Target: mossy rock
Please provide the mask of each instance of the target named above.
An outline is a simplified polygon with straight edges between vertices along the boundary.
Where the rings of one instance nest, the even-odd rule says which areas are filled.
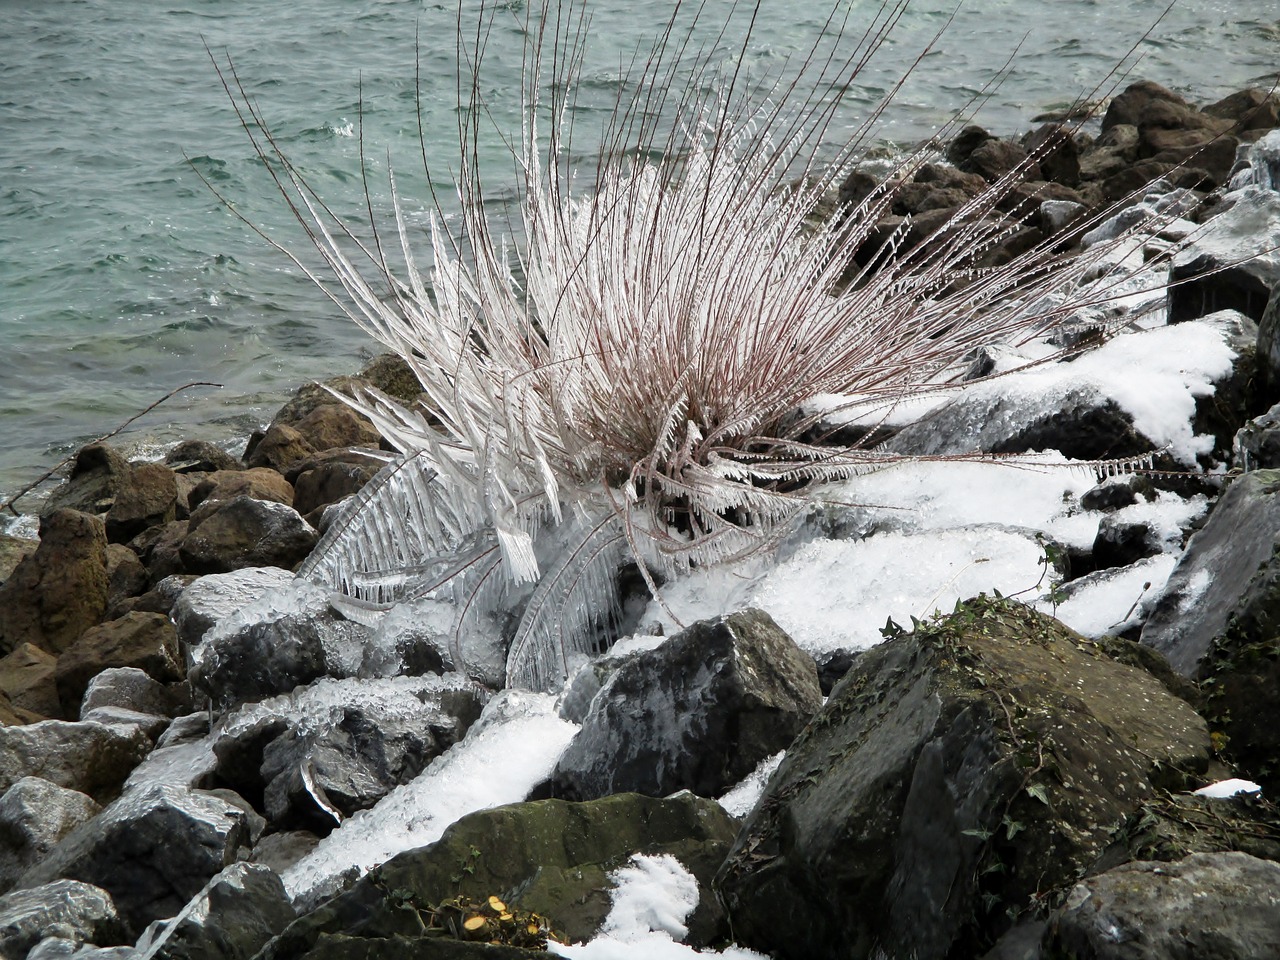
[[[263,955],[264,960],[307,957],[325,934],[378,940],[422,935],[422,910],[459,898],[485,900],[493,894],[515,910],[547,917],[552,927],[573,942],[595,937],[610,909],[608,873],[626,864],[633,854],[674,855],[698,880],[703,892],[698,908],[688,922],[690,944],[702,945],[722,935],[723,917],[709,891],[710,881],[734,838],[737,823],[716,803],[687,793],[660,800],[630,793],[588,802],[545,800],[504,806],[471,814],[449,827],[438,842],[399,855],[374,870],[348,890],[296,921]]]
[[[1213,798],[1189,794],[1172,794],[1144,803],[1117,835],[1115,844],[1093,868],[1099,872],[1131,860],[1172,862],[1200,853],[1243,852],[1262,859],[1280,861],[1280,809],[1259,794],[1240,794],[1230,798]]]
[[[1186,702],[1172,695],[1150,672],[1110,659],[1101,646],[1021,604],[982,596],[959,605],[954,613],[897,635],[862,654],[791,749],[740,833],[715,883],[739,943],[783,956],[872,957],[883,943],[921,960],[981,955],[1014,921],[1036,913],[1088,870],[1135,811],[1167,789],[1186,790],[1207,767],[1211,751],[1206,726]]]

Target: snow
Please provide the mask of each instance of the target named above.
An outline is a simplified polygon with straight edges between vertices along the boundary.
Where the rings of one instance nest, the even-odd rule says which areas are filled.
[[[1261,793],[1261,785],[1248,780],[1234,778],[1216,782],[1194,791],[1195,795],[1203,796],[1218,799],[1230,798],[1242,793],[1246,794]]]
[[[549,953],[578,960],[680,960],[700,956],[716,956],[734,960],[762,960],[764,955],[737,947],[730,947],[723,951],[697,951],[679,942],[689,932],[685,922],[697,906],[699,897],[696,879],[674,858],[668,855],[650,856],[634,855],[629,864],[609,874],[613,884],[612,907],[598,936],[586,944],[572,945],[549,943]]]
[[[339,876],[352,873],[361,874],[401,852],[435,842],[449,825],[471,812],[524,800],[532,788],[547,778],[578,727],[557,717],[552,696],[508,689],[494,696],[465,738],[436,759],[417,778],[391,792],[370,809],[353,815],[282,876],[287,891],[294,900],[310,901],[334,889]]]
[[[1056,605],[1044,599],[1036,604],[1038,609],[1058,619],[1083,635],[1096,638],[1108,633],[1119,633],[1141,609],[1143,604],[1158,597],[1176,563],[1177,555],[1163,553],[1122,568],[1100,571],[1072,583],[1081,585],[1064,601]]]
[[[740,782],[719,798],[718,802],[727,813],[736,818],[745,817],[754,807],[763,793],[769,779],[781,763],[786,751],[781,751],[759,762],[757,767]]]

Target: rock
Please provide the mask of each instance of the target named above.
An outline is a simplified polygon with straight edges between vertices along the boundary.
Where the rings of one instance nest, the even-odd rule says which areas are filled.
[[[190,502],[192,510],[206,502],[226,502],[240,496],[248,496],[255,499],[292,505],[294,493],[292,485],[276,470],[267,468],[254,468],[241,471],[221,471],[210,474],[191,491]]]
[[[37,777],[25,777],[13,784],[0,798],[0,894],[11,889],[25,871],[39,862],[59,840],[77,826],[95,816],[102,809],[93,799],[82,793],[63,788]]]
[[[65,716],[77,716],[81,701],[89,682],[102,671],[114,667],[137,667],[159,682],[171,682],[183,679],[185,673],[178,648],[176,630],[168,617],[154,613],[129,613],[119,620],[109,621],[86,631],[79,640],[58,658],[56,673],[57,688]]]
[[[1100,522],[1091,553],[1096,569],[1102,569],[1127,566],[1141,559],[1159,554],[1164,550],[1158,531],[1153,531],[1148,523],[1119,521],[1107,515]]]
[[[23,560],[0,588],[0,653],[8,653],[25,641],[54,654],[60,653],[72,645],[86,629],[100,622],[107,606],[106,537],[103,522],[87,514],[71,510],[56,510],[42,517],[40,526],[41,542],[35,552]]]
[[[228,720],[225,730],[214,741],[213,750],[218,759],[214,781],[230,787],[263,809],[275,829],[307,828],[323,834],[359,810],[368,808],[393,789],[412,780],[435,758],[459,740],[478,717],[488,696],[482,687],[453,675],[449,678],[400,678],[373,681],[325,680],[281,698],[244,709]]]
[[[57,658],[29,643],[23,643],[0,660],[0,691],[6,694],[11,704],[46,718],[61,718],[63,714],[60,706],[55,679]]]
[[[1070,128],[1060,123],[1048,123],[1036,129],[1025,139],[1024,146],[1039,167],[1044,179],[1072,187],[1080,182],[1081,171],[1078,145],[1072,136]]]
[[[373,940],[339,934],[321,934],[311,949],[299,956],[311,960],[544,960],[548,955],[545,951],[524,949],[512,946],[457,940],[450,938],[426,938],[418,936],[395,936]]]
[[[293,425],[315,452],[337,448],[358,447],[380,448],[381,437],[370,421],[345,404],[336,402],[316,406]]]
[[[212,513],[204,513],[204,507],[192,515],[190,529],[179,550],[184,568],[191,572],[203,574],[228,572],[247,567],[273,566],[291,568],[302,561],[316,545],[319,536],[294,509],[283,504],[240,496],[224,503],[216,504]]]
[[[236,471],[240,469],[240,463],[235,457],[213,444],[203,440],[187,440],[179,443],[167,453],[164,461],[176,474],[201,473],[209,473],[219,471]]]
[[[147,591],[150,584],[150,576],[145,566],[134,551],[120,543],[109,543],[107,549],[108,606],[113,607],[126,599],[138,596]]]
[[[963,166],[975,149],[990,140],[995,139],[994,135],[979,126],[970,124],[964,127],[960,132],[948,145],[945,152],[947,160],[958,168],[963,170]]]
[[[1280,193],[1255,187],[1248,187],[1231,195],[1237,199],[1230,208],[1214,216],[1190,244],[1176,254],[1171,265],[1169,296],[1169,323],[1197,318],[1224,309],[1235,309],[1261,323],[1273,287],[1280,277]],[[1273,326],[1262,324],[1258,353],[1263,357],[1274,356],[1276,335]]]
[[[117,707],[159,716],[172,717],[190,710],[190,693],[180,685],[167,687],[138,667],[115,667],[103,670],[89,682],[80,705],[81,714],[102,707]]]
[[[179,915],[168,923],[156,923],[138,943],[138,949],[154,960],[250,960],[274,936],[282,931],[296,916],[280,878],[270,869],[255,864],[235,863],[221,871],[190,901]]]
[[[47,720],[26,725],[0,728],[0,790],[6,790],[23,777],[33,776],[42,778],[60,786],[86,793],[100,802],[115,796],[129,774],[151,750],[151,740],[138,728],[87,722]]]
[[[551,778],[555,794],[573,799],[592,799],[627,790],[660,797],[685,788],[703,796],[719,796],[753,770],[759,762],[785,748],[822,704],[822,696],[814,663],[762,610],[750,610],[695,624],[658,646],[622,663],[596,695],[578,733],[561,758]]]
[[[688,944],[703,946],[722,932],[722,918],[707,886],[737,827],[717,803],[684,793],[664,800],[624,794],[584,803],[547,800],[505,806],[468,815],[449,827],[438,842],[398,855],[357,882],[353,887],[300,918],[263,952],[263,960],[302,957],[324,935],[346,934],[372,940],[417,933],[417,919],[399,904],[408,901],[423,908],[457,896],[485,899],[495,894],[511,907],[544,915],[574,942],[596,936],[610,908],[607,874],[635,854],[671,854],[699,879],[700,904],[689,922]]]
[[[73,943],[120,944],[131,942],[109,894],[105,891],[89,884],[68,880],[60,880],[35,889],[15,891],[0,898],[0,956],[22,958],[43,939],[55,931]]]
[[[404,403],[413,403],[422,395],[422,387],[412,369],[404,359],[395,353],[384,353],[372,359],[357,375],[360,380],[366,381],[384,393]]]
[[[266,835],[254,846],[251,857],[252,861],[268,867],[281,875],[291,867],[314,850],[320,839],[317,835],[308,830],[276,832]]]
[[[1255,470],[1269,470],[1280,468],[1280,403],[1261,415],[1248,421],[1236,434],[1233,443],[1234,456],[1233,461],[1235,466],[1245,473]]]
[[[1273,92],[1255,88],[1248,88],[1234,93],[1204,108],[1202,112],[1208,116],[1232,121],[1233,129],[1241,131],[1268,130],[1280,125],[1280,97]]]
[[[1118,124],[1132,125],[1139,128],[1149,126],[1172,128],[1194,125],[1195,108],[1179,95],[1160,85],[1150,81],[1137,81],[1113,98],[1107,109],[1101,127],[1104,134]]]
[[[1168,794],[1143,804],[1119,832],[1116,840],[1090,872],[1097,873],[1129,861],[1178,861],[1192,854],[1237,851],[1271,861],[1280,861],[1280,816],[1275,805],[1257,794],[1240,794],[1230,798],[1218,798],[1187,794]]]
[[[105,517],[106,532],[110,543],[125,543],[145,529],[176,520],[178,490],[173,471],[161,464],[153,463],[130,464],[129,470],[117,489],[113,502]]]
[[[1273,542],[1280,530],[1280,471],[1259,470],[1236,479],[1226,490],[1202,527],[1193,535],[1144,626],[1141,641],[1164,654],[1174,668],[1184,676],[1194,676],[1212,641],[1226,631],[1229,618],[1236,612],[1257,574],[1257,589],[1262,590],[1270,575]]]
[[[1092,488],[1081,496],[1080,503],[1082,509],[1088,511],[1113,511],[1137,503],[1138,496],[1134,489],[1132,478],[1111,479]]]
[[[956,164],[962,171],[979,174],[990,183],[994,183],[1004,176],[1016,172],[1028,180],[1039,180],[1044,179],[1037,164],[1029,158],[1026,149],[1015,142],[991,137],[977,145],[963,162]]]
[[[380,469],[379,465],[366,462],[351,462],[335,459],[317,463],[313,466],[300,472],[295,482],[295,509],[305,516],[318,509],[341,500],[359,491]]]
[[[147,569],[151,582],[158,583],[168,577],[185,574],[180,548],[191,526],[188,520],[180,520],[149,529],[129,543],[129,547],[137,552]]]
[[[104,443],[94,443],[81,448],[77,453],[67,480],[53,490],[41,509],[41,519],[61,509],[70,509],[96,516],[100,519],[104,519],[131,470],[128,462],[115,449]]]
[[[26,724],[38,722],[45,718],[28,710],[14,706],[4,692],[0,690],[0,727],[11,726],[20,726]]]
[[[1041,892],[1074,880],[1096,859],[1129,815],[1163,788],[1179,788],[1208,765],[1209,747],[1204,722],[1146,672],[1112,660],[1061,624],[1011,601],[980,597],[958,606],[955,613],[862,652],[820,712],[790,748],[738,836],[715,882],[739,944],[794,956],[871,957],[878,944],[892,944],[897,954],[925,960],[980,955],[1024,912],[1034,912]]]
[[[293,573],[278,567],[248,567],[225,574],[212,574],[199,578],[183,591],[173,609],[173,616],[180,641],[190,647],[199,644],[209,629],[222,620],[273,590],[294,580]]]
[[[133,932],[141,931],[153,920],[174,916],[209,880],[235,859],[237,849],[245,844],[247,829],[242,811],[218,797],[169,785],[159,784],[125,794],[94,819],[78,827],[60,841],[41,864],[23,876],[20,885],[25,889],[63,877],[97,885],[110,893],[122,918]]]
[[[1241,853],[1194,854],[1176,863],[1135,861],[1077,883],[1063,906],[1052,915],[1044,942],[1049,955],[1104,960],[1160,960],[1207,957],[1217,960],[1242,960],[1280,955],[1280,910],[1276,910],[1276,891],[1280,889],[1280,865]]]
[[[1040,203],[1038,210],[1040,230],[1047,235],[1052,235],[1058,233],[1077,220],[1087,212],[1087,207],[1082,203],[1069,200],[1045,200]]]
[[[287,588],[271,591],[219,622],[192,653],[193,664],[188,676],[195,688],[209,694],[216,708],[222,711],[240,703],[285,693],[322,677],[352,677],[358,672],[368,634],[368,628],[338,618],[329,608],[327,591],[307,581],[293,580]]]
[[[0,585],[7,579],[24,557],[34,552],[39,544],[38,540],[0,533]]]

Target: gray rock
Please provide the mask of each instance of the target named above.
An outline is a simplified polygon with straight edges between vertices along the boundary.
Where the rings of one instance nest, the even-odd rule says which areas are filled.
[[[318,541],[318,534],[290,505],[240,496],[226,502],[211,504],[211,513],[203,507],[192,513],[188,532],[179,550],[184,569],[197,574],[224,573],[247,567],[274,566],[292,568],[308,555]]]
[[[1280,468],[1280,403],[1261,415],[1248,421],[1235,435],[1233,446],[1233,465],[1244,472],[1275,469]],[[1280,310],[1280,301],[1276,302]]]
[[[792,745],[739,833],[715,883],[739,944],[792,956],[870,958],[880,944],[892,944],[897,955],[927,960],[980,955],[1024,913],[1035,914],[1041,892],[1073,881],[1092,864],[1139,805],[1163,789],[1186,787],[1190,771],[1207,769],[1210,745],[1204,722],[1146,671],[1117,662],[1061,624],[1011,601],[977,597],[954,613],[861,653],[823,708]]]
[[[1142,630],[1141,641],[1162,653],[1176,670],[1189,677],[1194,675],[1211,642],[1225,631],[1229,619],[1259,567],[1272,556],[1274,542],[1280,528],[1280,471],[1262,470],[1241,476],[1227,488],[1203,527],[1192,536]]]
[[[278,567],[250,567],[223,574],[213,574],[201,577],[183,591],[172,611],[180,640],[190,646],[199,644],[208,630],[222,620],[273,590],[288,584],[293,578],[293,573]]]
[[[21,878],[20,888],[36,887],[62,877],[100,886],[110,893],[120,914],[135,935],[154,920],[173,916],[215,875],[234,860],[239,847],[246,846],[248,829],[241,809],[214,796],[169,785],[160,784],[128,792],[91,821],[76,827],[54,847],[44,861]]]
[[[1231,195],[1235,202],[1230,208],[1216,215],[1188,246],[1175,255],[1170,271],[1169,322],[1179,322],[1204,316],[1223,309],[1235,309],[1260,322],[1272,290],[1280,277],[1280,193],[1256,187],[1248,187]],[[1267,341],[1274,342],[1274,332]]]
[[[118,726],[133,726],[142,730],[153,742],[159,738],[168,727],[171,721],[170,717],[142,712],[123,707],[111,706],[101,706],[82,713],[81,721]]]
[[[1051,918],[1044,942],[1049,955],[1095,960],[1250,960],[1280,956],[1280,909],[1276,909],[1280,886],[1280,865],[1239,852],[1194,854],[1176,863],[1141,861],[1126,864],[1080,882]]]
[[[131,612],[120,618],[91,627],[59,657],[56,672],[56,684],[65,715],[76,715],[90,681],[105,669],[116,667],[137,667],[158,681],[169,682],[181,680],[185,673],[173,624],[163,613]]]
[[[309,831],[284,831],[266,835],[254,846],[251,857],[252,861],[268,867],[278,873],[282,874],[314,849],[319,842],[319,837]]]
[[[323,677],[350,677],[358,673],[369,628],[339,618],[329,607],[327,591],[306,581],[293,580],[286,588],[271,591],[218,623],[192,655],[193,663],[189,677],[194,688],[209,695],[217,710],[287,692]]]
[[[91,722],[72,722],[49,720],[24,726],[0,728],[0,790],[7,790],[22,777],[35,776],[60,786],[81,792],[100,800],[114,796],[130,773],[151,750],[152,742],[143,731],[135,727],[123,727]]]
[[[661,797],[685,788],[703,796],[718,796],[753,770],[760,761],[786,748],[821,705],[822,697],[815,664],[762,610],[750,610],[693,625],[656,648],[624,662],[596,695],[578,733],[564,753],[551,779],[556,794],[573,799],[593,799],[626,790]]]
[[[154,960],[249,960],[272,938],[294,920],[295,913],[279,876],[267,867],[246,863],[236,863],[222,870],[193,898],[172,921],[155,923],[137,943],[138,950]]]
[[[81,716],[100,707],[117,707],[153,715],[171,717],[190,708],[189,696],[159,682],[137,667],[114,667],[100,672],[89,682],[80,706]]]
[[[0,893],[9,890],[26,870],[37,864],[62,837],[100,812],[101,807],[85,794],[63,788],[39,778],[27,777],[18,781],[0,797]]]
[[[0,898],[0,956],[22,958],[46,936],[57,936],[75,943],[120,944],[131,942],[108,892],[92,885],[71,880],[60,880],[39,887],[11,892]]]

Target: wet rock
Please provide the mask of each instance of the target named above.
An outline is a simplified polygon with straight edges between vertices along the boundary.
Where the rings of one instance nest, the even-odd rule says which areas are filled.
[[[1025,148],[1038,165],[1044,179],[1068,186],[1080,183],[1080,167],[1079,148],[1069,128],[1059,123],[1049,123],[1043,125],[1028,135],[1024,142]]]
[[[166,454],[164,463],[177,474],[200,473],[209,473],[219,471],[237,471],[241,466],[237,459],[216,445],[203,440],[187,440],[179,443]]]
[[[1214,118],[1230,120],[1235,130],[1243,131],[1268,130],[1280,126],[1280,97],[1273,91],[1268,91],[1258,88],[1248,88],[1234,93],[1203,108],[1203,113]]]
[[[1241,960],[1280,955],[1280,911],[1275,908],[1276,891],[1280,888],[1280,865],[1244,853],[1195,854],[1175,863],[1133,862],[1084,880],[1074,888],[1064,905],[1052,915],[1044,942],[1049,955],[1110,960],[1164,960],[1176,958],[1212,957],[1216,960]]]
[[[0,690],[0,727],[11,726],[20,726],[26,724],[38,722],[45,718],[30,711],[14,706],[4,692]]]
[[[103,521],[87,514],[71,510],[56,510],[41,518],[41,545],[22,561],[0,588],[0,653],[7,653],[26,641],[56,655],[71,646],[86,629],[100,622],[107,606],[106,537]]]
[[[1228,487],[1202,527],[1190,539],[1142,631],[1141,641],[1161,652],[1181,675],[1194,676],[1212,641],[1226,632],[1229,619],[1235,613],[1256,575],[1261,578],[1255,588],[1262,591],[1269,574],[1258,569],[1271,561],[1273,542],[1280,529],[1280,471],[1262,470],[1241,476]]]
[[[252,861],[268,867],[280,875],[313,851],[321,838],[309,831],[297,830],[272,833],[264,836],[255,844],[251,856]]]
[[[420,383],[407,362],[396,353],[386,353],[373,358],[357,375],[358,379],[367,382],[384,393],[404,403],[412,403],[421,396],[422,388]]]
[[[104,670],[89,681],[80,705],[81,713],[103,707],[116,707],[164,717],[172,717],[190,710],[190,695],[183,685],[165,685],[154,679],[143,670],[136,667],[116,667]]]
[[[273,566],[291,568],[305,558],[315,546],[318,535],[291,506],[240,496],[217,505],[211,513],[204,513],[204,507],[192,515],[191,527],[179,550],[184,569],[198,574],[223,573],[247,567]]]
[[[60,880],[38,888],[15,891],[0,897],[0,956],[22,958],[43,939],[55,932],[75,945],[86,943],[111,945],[132,942],[108,892],[91,885],[70,880]]]
[[[457,677],[400,678],[374,681],[322,681],[296,693],[250,707],[230,719],[225,730],[214,743],[216,782],[226,784],[263,809],[275,829],[302,827],[326,834],[342,819],[371,806],[397,786],[413,780],[433,759],[461,739],[479,716],[487,695],[482,687]]]
[[[1217,214],[1189,245],[1175,255],[1170,272],[1169,323],[1177,323],[1226,309],[1237,310],[1260,323],[1272,291],[1280,276],[1280,193],[1250,186],[1232,195],[1236,200],[1230,208]],[[1259,339],[1259,354],[1264,358],[1274,355],[1275,329],[1264,324]]]
[[[183,679],[185,673],[178,648],[176,632],[170,619],[164,614],[136,612],[87,630],[80,639],[58,658],[56,674],[57,687],[64,714],[76,717],[85,691],[90,681],[104,670],[114,667],[137,667],[159,682],[173,682]]]
[[[1101,519],[1091,552],[1095,567],[1099,569],[1127,566],[1141,559],[1159,554],[1163,549],[1163,544],[1157,531],[1153,531],[1148,523],[1121,521],[1109,516]]]
[[[703,946],[722,932],[722,918],[707,885],[735,832],[735,822],[714,802],[685,793],[662,800],[626,793],[586,803],[546,800],[501,807],[468,815],[449,827],[438,842],[397,856],[373,871],[347,891],[302,917],[265,950],[263,960],[311,956],[307,951],[326,935],[346,934],[375,941],[418,932],[414,915],[400,906],[405,899],[425,907],[459,895],[481,899],[495,894],[511,906],[545,915],[574,942],[596,936],[610,908],[607,874],[637,853],[674,855],[700,882],[699,906],[689,921],[688,944]]]
[[[790,748],[744,826],[715,882],[739,943],[762,951],[778,950],[789,956],[871,957],[880,943],[922,960],[981,955],[1024,910],[1034,912],[1040,892],[1076,879],[1111,841],[1112,831],[1161,788],[1180,787],[1208,765],[1209,743],[1203,720],[1144,671],[1116,662],[1060,624],[1013,602],[980,597],[959,606],[954,614],[863,652],[820,712]]]
[[[339,618],[330,610],[327,591],[306,581],[293,580],[285,589],[273,590],[219,622],[192,653],[193,663],[189,676],[194,688],[209,694],[216,708],[222,711],[239,703],[285,693],[322,677],[351,677],[358,673],[369,629]]]
[[[143,732],[135,727],[121,727],[90,722],[74,722],[48,720],[26,725],[0,728],[0,790],[6,790],[23,777],[36,776],[63,787],[85,793],[100,801],[114,797],[129,774],[151,750],[152,743]]]
[[[37,777],[25,777],[12,785],[0,798],[0,894],[12,888],[26,870],[37,864],[62,837],[100,812],[101,808],[93,799],[82,793],[60,787]]]
[[[220,621],[270,592],[292,581],[293,573],[278,567],[248,567],[228,573],[207,575],[195,581],[183,591],[173,609],[173,616],[180,640],[189,647],[200,643],[207,631]]]
[[[281,503],[292,505],[294,492],[291,484],[276,470],[267,468],[254,468],[241,471],[217,472],[210,474],[191,491],[190,503],[192,510],[207,502],[226,502],[240,496],[248,496],[254,499]]]
[[[255,864],[237,863],[222,870],[188,903],[179,916],[167,923],[156,923],[138,942],[137,948],[156,960],[250,960],[273,937],[294,920],[295,914],[280,878],[270,869]]]
[[[62,877],[97,885],[109,892],[120,914],[135,935],[154,920],[174,916],[215,875],[234,860],[238,847],[245,845],[247,830],[244,815],[237,807],[207,793],[159,784],[126,794],[91,821],[77,827],[57,844],[43,862],[21,878],[20,887],[29,889]]]
[[[105,517],[106,532],[110,543],[125,543],[145,529],[176,520],[177,498],[177,485],[172,471],[164,465],[155,463],[132,464],[116,491],[113,502]]]
[[[977,145],[963,162],[956,164],[963,171],[978,174],[990,183],[994,183],[1005,175],[1018,171],[1020,175],[1030,180],[1044,179],[1037,163],[1030,159],[1026,149],[1013,141],[991,138]]]
[[[1261,415],[1246,422],[1236,434],[1233,442],[1234,456],[1234,465],[1245,472],[1280,468],[1280,403]]]
[[[561,758],[551,779],[557,795],[577,799],[591,799],[628,790],[660,797],[685,788],[704,796],[718,796],[753,770],[760,761],[785,748],[819,708],[822,698],[814,663],[763,611],[751,610],[692,625],[657,648],[625,661],[596,695],[578,733]]]
[[[189,530],[189,520],[180,520],[149,529],[130,542],[129,547],[135,551],[146,567],[151,582],[157,584],[168,577],[185,574],[180,548]]]
[[[46,718],[59,718],[63,716],[58,698],[55,676],[57,658],[30,643],[24,643],[0,660],[0,691],[6,694],[11,704]]]

